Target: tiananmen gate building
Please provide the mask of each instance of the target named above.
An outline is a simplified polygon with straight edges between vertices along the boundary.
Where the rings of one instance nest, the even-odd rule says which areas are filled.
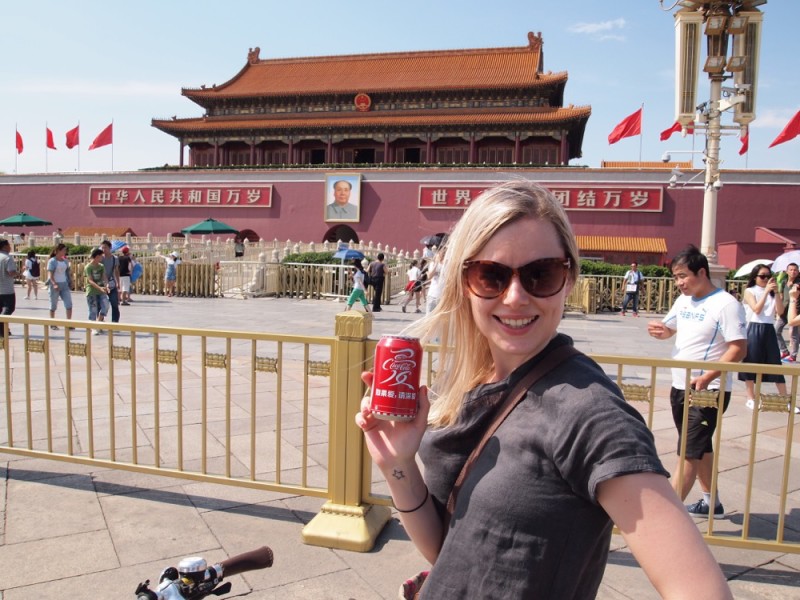
[[[502,164],[565,165],[571,158],[579,158],[585,126],[592,110],[588,107],[562,107],[567,74],[544,72],[541,34],[528,33],[528,45],[520,47],[393,53],[261,60],[258,48],[250,50],[245,66],[225,84],[182,89],[182,94],[206,110],[202,117],[152,121],[153,126],[177,138],[181,144],[180,163],[183,167],[183,147],[189,147],[189,166],[215,167],[280,165],[347,164]]]
[[[591,106],[564,105],[567,73],[544,71],[542,34],[528,34],[528,44],[517,47],[273,59],[261,59],[258,47],[249,51],[243,68],[223,84],[182,89],[182,94],[204,110],[203,116],[152,120],[152,126],[178,139],[179,165],[129,172],[0,175],[0,205],[7,214],[24,211],[52,221],[55,227],[106,234],[119,230],[164,236],[210,216],[225,222],[254,240],[367,242],[408,251],[418,250],[421,237],[449,230],[472,199],[485,188],[517,176],[539,182],[553,192],[565,208],[577,237],[582,258],[621,263],[662,264],[688,244],[701,242],[703,190],[669,183],[671,167],[679,167],[691,182],[700,171],[688,163],[609,163],[595,169],[569,163],[579,158]],[[776,256],[784,249],[800,246],[800,221],[796,218],[800,171],[725,171],[718,201],[716,237],[720,263],[733,268],[753,258]],[[337,204],[337,194],[346,194],[346,204]]]

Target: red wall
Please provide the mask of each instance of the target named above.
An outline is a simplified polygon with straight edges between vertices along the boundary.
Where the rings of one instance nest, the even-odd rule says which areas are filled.
[[[240,229],[252,229],[265,240],[322,241],[333,224],[324,222],[324,171],[279,172],[184,172],[11,176],[0,176],[0,218],[22,211],[53,221],[53,227],[36,228],[32,232],[47,235],[56,227],[95,226],[100,234],[105,227],[129,227],[139,235],[165,235],[211,216]],[[420,184],[485,184],[521,176],[543,182],[578,183],[582,182],[657,185],[664,185],[664,205],[661,213],[569,211],[575,234],[629,237],[664,237],[670,257],[688,243],[700,244],[703,198],[703,189],[670,189],[665,186],[669,172],[552,169],[509,173],[480,171],[362,172],[360,223],[347,223],[364,242],[374,242],[409,250],[418,249],[421,236],[448,230],[461,213],[459,209],[419,209],[418,204]],[[719,195],[716,242],[755,242],[755,227],[800,228],[797,200],[800,189],[800,173],[733,172],[722,175],[726,182]],[[89,207],[89,186],[184,185],[194,183],[257,181],[272,184],[272,208],[233,207]]]

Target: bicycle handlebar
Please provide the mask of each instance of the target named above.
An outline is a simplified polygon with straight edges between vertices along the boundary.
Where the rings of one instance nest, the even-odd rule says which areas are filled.
[[[157,589],[152,591],[149,587],[149,580],[139,584],[135,592],[138,600],[198,600],[212,594],[219,596],[230,591],[231,583],[220,584],[224,578],[248,571],[267,568],[273,566],[273,551],[268,547],[263,547],[233,556],[214,565],[208,565],[202,557],[191,557],[183,559],[177,568],[169,567],[162,571]]]
[[[231,557],[221,562],[220,564],[223,570],[222,575],[226,577],[242,573],[242,572],[267,568],[273,566],[273,552],[269,547],[263,546],[260,548]]]

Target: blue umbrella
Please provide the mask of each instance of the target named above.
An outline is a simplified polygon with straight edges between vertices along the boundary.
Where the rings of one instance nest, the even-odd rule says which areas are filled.
[[[365,258],[365,256],[362,252],[353,249],[347,248],[336,252],[332,257],[339,259],[343,261],[352,261],[353,259],[357,259],[361,260]]]
[[[112,242],[111,249],[112,252],[117,252],[127,245],[127,243],[121,240],[116,240]]]

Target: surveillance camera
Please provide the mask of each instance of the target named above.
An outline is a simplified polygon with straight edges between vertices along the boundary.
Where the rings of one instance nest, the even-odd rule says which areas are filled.
[[[723,183],[721,180],[717,179],[718,180],[714,181],[712,185],[713,185],[714,189],[719,190],[723,187]]]
[[[662,155],[662,159],[660,159],[664,162],[669,162],[671,159],[671,155],[667,152],[666,152]]]

